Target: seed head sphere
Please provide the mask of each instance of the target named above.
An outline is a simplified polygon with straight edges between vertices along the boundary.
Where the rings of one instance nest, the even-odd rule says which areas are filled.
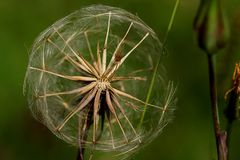
[[[28,99],[29,106],[34,117],[48,127],[56,136],[70,144],[95,150],[110,151],[129,152],[148,142],[154,138],[170,120],[173,109],[174,101],[174,86],[166,79],[166,72],[162,64],[162,45],[153,30],[148,26],[138,17],[122,9],[118,8],[101,5],[94,5],[79,10],[69,15],[58,21],[41,33],[34,43],[31,52],[25,82],[25,88]]]

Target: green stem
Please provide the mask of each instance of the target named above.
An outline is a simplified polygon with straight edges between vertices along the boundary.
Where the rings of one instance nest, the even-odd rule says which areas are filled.
[[[141,117],[140,122],[138,126],[138,129],[142,124],[146,113],[147,107],[147,102],[148,104],[151,96],[151,95],[153,87],[155,80],[156,75],[158,67],[160,63],[160,58],[159,58],[156,66],[154,70],[154,71],[151,81],[147,95],[146,102],[145,106],[144,104],[144,109]]]
[[[211,105],[213,121],[214,130],[216,142],[217,150],[218,160],[223,160],[220,147],[221,145],[220,138],[221,140],[221,133],[219,117],[218,108],[217,99],[216,82],[215,77],[214,64],[212,55],[208,54],[208,61],[209,77],[210,91]]]
[[[168,35],[172,27],[173,23],[176,13],[178,7],[180,2],[180,0],[176,0],[176,2],[171,16],[168,26],[167,31],[163,42],[163,46],[164,48],[168,37]]]
[[[214,123],[215,133],[219,133],[221,132],[220,129],[220,124],[218,110],[217,98],[216,83],[215,77],[214,64],[212,55],[208,55],[208,59],[209,75],[210,91],[210,95],[211,101],[212,111]]]
[[[152,91],[154,84],[156,75],[161,59],[160,55],[157,62],[157,64],[154,69],[154,71],[150,84],[147,95],[146,99],[146,103],[144,106],[144,109],[139,123],[138,128],[141,127],[142,124],[146,113],[147,107],[147,105],[146,104],[149,103],[150,98],[152,93]],[[168,36],[169,33],[172,27],[175,15],[176,15],[176,12],[179,5],[180,0],[176,0],[176,2],[170,19],[167,30],[166,34],[164,38],[162,47],[163,51],[163,55],[165,51],[165,46]]]

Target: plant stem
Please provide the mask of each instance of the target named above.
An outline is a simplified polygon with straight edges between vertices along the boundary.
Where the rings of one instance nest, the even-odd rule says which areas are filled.
[[[79,116],[78,124],[79,122],[78,133],[78,142],[77,155],[77,159],[75,160],[83,160],[84,159],[83,154],[84,156],[84,148],[82,146],[82,141],[81,143],[82,138],[81,131],[82,130],[81,123],[81,119]]]
[[[84,156],[84,148],[79,147],[78,149],[77,156],[77,160],[83,160],[84,159],[83,154]]]
[[[218,160],[222,160],[219,145],[220,147],[220,140],[221,132],[219,118],[218,110],[217,97],[216,84],[215,75],[213,59],[212,55],[208,54],[208,61],[209,77],[210,91],[211,105],[213,121],[215,137],[216,141],[217,149]]]
[[[81,127],[81,123],[82,123],[81,117],[79,117],[78,124],[79,122],[78,135],[78,145],[77,156],[77,160],[84,160],[84,153],[85,149],[84,146],[87,139],[88,132],[90,127],[91,127],[92,123],[93,110],[93,106],[88,110],[90,111],[87,111],[86,119],[85,120],[84,125],[85,126]]]
[[[227,128],[227,138],[226,143],[229,151],[231,137],[232,129],[233,122],[232,121],[228,121]],[[227,157],[227,159],[230,159],[230,156],[228,152]]]
[[[180,0],[176,0],[173,11],[171,15],[170,21],[169,22],[166,34],[163,41],[162,47],[163,53],[161,54],[165,54],[165,47],[168,37],[170,31],[172,27],[173,23],[176,13],[177,10],[180,2]],[[152,92],[153,87],[155,82],[155,79],[158,68],[161,61],[161,56],[160,56],[157,61],[157,64],[155,68],[154,69],[153,75],[151,80],[150,85],[148,90],[146,99],[145,103],[147,104],[149,102]],[[145,105],[144,108],[144,110],[141,117],[139,124],[138,123],[138,128],[140,128],[142,124],[143,123],[147,108],[147,105]]]

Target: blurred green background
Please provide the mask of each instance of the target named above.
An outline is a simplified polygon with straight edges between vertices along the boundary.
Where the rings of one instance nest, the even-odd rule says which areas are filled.
[[[105,4],[120,7],[138,15],[151,27],[155,30],[161,41],[165,35],[167,26],[175,1],[176,0],[84,0],[0,0],[0,108],[0,160],[74,160],[76,156],[76,149],[58,139],[46,128],[31,117],[26,100],[22,92],[23,81],[28,61],[28,54],[34,39],[42,31],[57,20],[82,7],[91,4]],[[149,145],[137,153],[133,159],[140,160],[211,160],[216,158],[215,146],[209,99],[207,65],[206,57],[197,47],[192,28],[193,21],[199,1],[197,0],[181,0],[179,9],[177,13],[173,28],[168,38],[167,47],[169,52],[166,59],[169,76],[173,80],[178,84],[178,104],[173,121],[164,130],[160,136]],[[240,59],[240,0],[225,1],[225,3],[232,30],[231,44],[222,53],[217,56],[217,76],[219,91],[220,111],[222,113],[226,104],[223,97],[230,85],[231,81],[231,77],[234,67],[234,63]],[[240,141],[240,122],[234,124],[233,135],[230,152],[232,159],[239,159],[240,155],[239,151]],[[226,122],[222,117],[223,128]]]

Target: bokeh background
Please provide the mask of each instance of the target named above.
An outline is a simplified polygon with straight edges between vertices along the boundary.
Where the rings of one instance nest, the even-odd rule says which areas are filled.
[[[176,0],[76,0],[0,0],[0,160],[72,160],[76,159],[76,149],[58,139],[46,128],[31,117],[26,100],[22,92],[23,81],[28,61],[28,56],[32,43],[39,33],[57,20],[82,7],[91,4],[106,4],[122,8],[136,14],[140,17],[151,27],[155,30],[161,40],[163,40],[174,4]],[[211,160],[216,158],[215,144],[211,116],[209,97],[207,66],[206,56],[198,49],[192,28],[193,20],[200,0],[181,0],[180,4],[172,30],[169,35],[167,43],[168,53],[166,59],[169,76],[178,86],[178,104],[173,121],[164,130],[160,136],[149,145],[137,153],[133,158],[137,160]],[[240,60],[240,0],[225,1],[224,6],[227,10],[229,22],[232,30],[231,35],[231,43],[226,49],[217,55],[216,60],[220,108],[221,115],[227,103],[224,100],[224,94],[230,86],[231,80],[231,75],[233,71],[235,62]],[[240,159],[240,154],[239,150],[240,142],[240,122],[235,122],[234,126],[230,152],[232,159]],[[222,126],[225,127],[225,120],[222,115]]]

